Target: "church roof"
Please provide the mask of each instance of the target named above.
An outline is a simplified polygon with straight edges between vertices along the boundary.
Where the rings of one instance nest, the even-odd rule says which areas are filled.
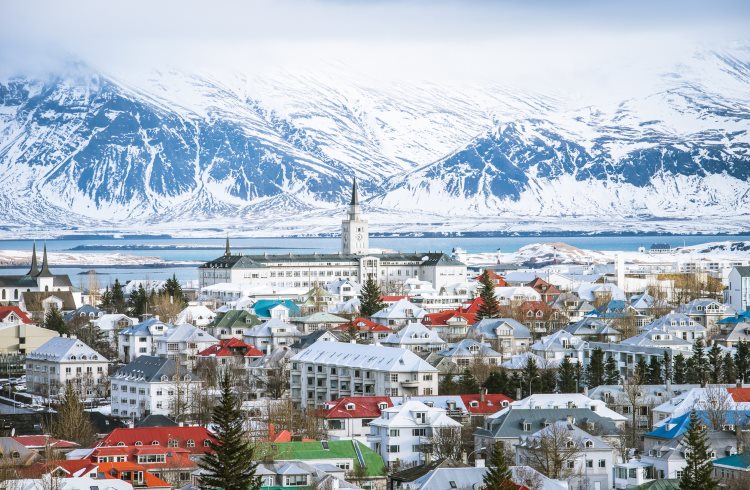
[[[43,257],[42,264],[40,272],[35,276],[44,278],[49,277],[54,277],[54,275],[49,271],[48,261],[46,245],[45,243],[43,251]]]
[[[353,181],[351,197],[350,205],[357,205],[359,204],[359,200],[357,186],[356,177],[354,177]]]
[[[329,262],[343,262],[358,263],[365,255],[335,253],[337,254],[291,254],[239,255],[221,256],[200,266],[204,269],[213,268],[234,268],[241,269],[264,268],[274,264]],[[366,254],[367,257],[375,257],[382,261],[397,262],[408,262],[425,266],[464,266],[461,262],[442,252],[410,253],[397,253]]]

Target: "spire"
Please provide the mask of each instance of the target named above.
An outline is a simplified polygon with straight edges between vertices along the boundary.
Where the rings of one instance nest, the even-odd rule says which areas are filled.
[[[49,269],[48,264],[47,252],[46,245],[45,241],[43,252],[43,257],[41,269],[37,276],[38,277],[52,277],[52,274]]]
[[[227,234],[225,248],[225,254],[223,254],[227,257],[231,256],[230,248],[230,244],[229,239]]]
[[[359,205],[356,177],[354,177],[353,180],[351,199],[350,205]]]
[[[34,277],[38,272],[38,265],[37,261],[36,244],[34,240],[31,261],[31,266],[29,271],[26,275]]]

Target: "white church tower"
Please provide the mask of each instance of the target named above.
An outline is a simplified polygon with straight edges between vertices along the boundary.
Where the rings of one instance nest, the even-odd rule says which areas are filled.
[[[359,203],[356,180],[356,177],[353,182],[351,199],[347,218],[342,221],[342,254],[364,255],[368,253],[369,247],[368,222],[361,217],[361,209]]]

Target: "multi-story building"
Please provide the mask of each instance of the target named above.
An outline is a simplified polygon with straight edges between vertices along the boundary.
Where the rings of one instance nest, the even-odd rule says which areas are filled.
[[[24,354],[28,351],[32,351],[38,348],[49,340],[60,335],[56,331],[36,326],[26,314],[16,306],[0,306],[0,355],[7,354],[15,355],[18,354]]]
[[[30,393],[44,396],[57,397],[64,393],[67,383],[71,382],[79,394],[88,398],[98,396],[104,396],[106,392],[106,381],[108,374],[109,360],[81,341],[75,338],[63,337],[56,337],[47,341],[37,349],[27,354],[26,363],[27,388]]]
[[[718,322],[723,319],[734,316],[735,312],[732,308],[725,304],[709,298],[700,298],[691,301],[685,305],[680,305],[677,311],[686,315],[695,322],[703,326],[710,334],[714,334],[718,329]]]
[[[371,319],[380,324],[388,326],[392,328],[397,329],[413,322],[419,322],[428,312],[405,298],[402,298],[372,315]]]
[[[355,335],[358,342],[363,343],[372,343],[381,342],[391,334],[393,330],[383,325],[371,321],[362,317],[358,317],[345,324],[332,328],[333,331],[346,332]]]
[[[289,346],[296,342],[303,334],[294,326],[282,320],[276,319],[270,319],[263,323],[246,330],[243,339],[246,343],[252,344],[262,352],[266,354],[270,353],[280,348]]]
[[[742,312],[750,310],[750,266],[736,266],[730,272],[728,280],[728,287],[725,293],[726,297],[726,303],[737,312]]]
[[[347,217],[342,223],[342,252],[335,254],[239,255],[231,253],[228,241],[224,255],[202,265],[199,269],[199,284],[200,288],[222,283],[242,284],[246,286],[295,287],[311,288],[317,286],[324,286],[337,278],[361,283],[370,276],[389,289],[399,289],[406,279],[415,278],[429,282],[438,290],[445,285],[463,281],[466,276],[466,266],[442,252],[412,253],[370,253],[367,222],[362,217],[356,184],[353,188]]]
[[[152,355],[156,353],[156,340],[164,335],[169,330],[169,325],[161,321],[157,318],[151,318],[143,322],[130,326],[119,332],[118,337],[118,356],[120,360],[126,363],[133,361],[142,355]]]
[[[467,336],[481,342],[488,341],[494,350],[503,353],[503,360],[509,360],[511,356],[518,353],[527,351],[531,343],[532,336],[528,328],[519,322],[511,318],[493,318],[491,319],[484,319],[473,325],[469,329]]]
[[[220,341],[200,328],[190,324],[181,324],[169,329],[164,335],[155,338],[156,354],[163,357],[168,357],[177,361],[188,369],[193,369],[198,353],[213,345],[217,344]]]
[[[333,342],[317,342],[291,358],[291,397],[294,402],[304,407],[312,405],[322,406],[325,402],[346,396],[366,395],[373,396],[432,395],[438,392],[438,377],[436,369],[409,350],[389,347]]]
[[[423,353],[435,352],[441,350],[446,346],[446,342],[441,339],[435,332],[418,322],[409,323],[401,329],[389,335],[382,343],[384,346],[397,347],[408,349],[414,352]]]
[[[112,414],[117,417],[139,419],[151,414],[165,415],[175,419],[182,417],[194,393],[200,386],[201,382],[191,373],[183,369],[171,358],[142,355],[116,372],[111,378],[111,398]]]
[[[381,411],[381,416],[369,423],[370,434],[367,438],[371,448],[381,456],[389,468],[402,468],[419,465],[426,462],[426,450],[437,431],[452,428],[461,429],[461,424],[449,417],[444,409],[428,406],[420,401],[410,400],[399,406],[390,407]]]

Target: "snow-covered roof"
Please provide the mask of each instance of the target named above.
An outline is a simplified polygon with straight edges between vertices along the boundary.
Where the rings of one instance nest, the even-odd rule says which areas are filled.
[[[401,299],[393,304],[379,311],[372,315],[372,320],[379,319],[387,320],[390,319],[398,319],[413,318],[418,320],[424,317],[427,312],[419,306],[405,299]]]
[[[494,350],[488,344],[482,343],[472,339],[464,339],[438,352],[437,354],[443,357],[469,357],[473,356],[486,357],[493,357],[497,358],[502,357],[502,354]]]
[[[523,353],[511,356],[510,360],[502,363],[501,367],[512,370],[520,370],[526,367],[529,359],[533,359],[537,367],[544,368],[558,368],[561,362],[554,359],[548,360],[531,352]],[[577,362],[577,359],[571,359],[571,362]]]
[[[180,324],[168,330],[160,341],[171,343],[180,342],[203,342],[217,343],[220,341],[200,328],[190,324]]]
[[[555,409],[578,408],[587,408],[595,412],[600,416],[615,421],[625,421],[629,419],[607,407],[604,401],[592,399],[583,394],[577,393],[561,393],[559,394],[533,394],[521,400],[517,400],[513,402],[506,408],[488,417],[491,418],[498,418],[511,409]]]
[[[195,322],[197,326],[204,326],[209,324],[216,316],[214,312],[205,306],[201,305],[197,305],[193,306],[188,306],[179,313],[174,323],[191,323]]]
[[[105,314],[98,318],[91,321],[92,324],[96,326],[103,331],[110,331],[115,329],[122,320],[126,320],[130,325],[134,325],[138,323],[138,318],[130,317],[124,314]]]
[[[108,362],[106,358],[80,340],[75,338],[61,337],[54,337],[43,344],[38,348],[27,355],[27,359],[32,360],[41,360],[57,362],[103,361]]]
[[[524,338],[531,339],[531,334],[527,327],[516,320],[511,318],[486,318],[469,327],[473,337],[483,337],[489,339],[496,339],[498,336],[498,329],[502,330],[511,330],[514,339],[519,339]]]
[[[273,337],[282,334],[285,336],[302,336],[303,334],[294,326],[280,319],[270,319],[259,325],[254,326],[246,331],[245,336],[252,337]]]
[[[292,361],[317,363],[347,367],[357,367],[396,372],[438,372],[435,368],[412,352],[401,348],[359,344],[320,341],[292,356]]]
[[[610,299],[626,301],[626,296],[623,290],[614,284],[608,283],[586,283],[579,286],[576,291],[580,298],[589,301],[594,301],[598,295],[609,295]]]
[[[461,424],[448,416],[446,410],[435,407],[431,407],[420,401],[414,400],[409,400],[401,405],[390,407],[381,411],[381,416],[369,423],[371,426],[392,427],[412,427],[420,425],[434,427],[461,427]],[[426,413],[426,422],[418,422],[415,413]]]
[[[383,344],[402,345],[442,344],[446,344],[435,332],[419,322],[411,322],[398,331],[390,334],[383,340]]]

